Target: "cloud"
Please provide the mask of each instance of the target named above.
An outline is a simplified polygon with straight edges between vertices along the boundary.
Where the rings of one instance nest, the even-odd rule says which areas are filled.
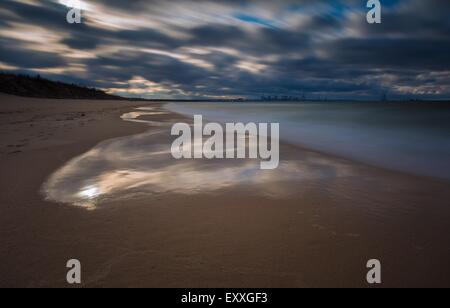
[[[51,68],[63,66],[67,64],[64,58],[57,54],[50,52],[46,52],[40,51],[30,50],[23,48],[19,45],[15,45],[11,40],[4,39],[0,39],[0,62],[2,62],[13,66],[33,69],[34,68]]]
[[[384,1],[382,25],[370,25],[365,21],[366,10],[364,1],[349,0],[327,1],[297,0],[261,1],[217,0],[176,0],[124,1],[108,0],[86,1],[82,25],[67,24],[65,17],[69,9],[59,1],[43,0],[14,1],[4,0],[0,12],[0,63],[11,70],[39,72],[53,79],[75,80],[79,83],[100,87],[123,95],[162,98],[255,97],[263,95],[284,95],[317,97],[374,99],[386,91],[394,98],[422,97],[427,98],[448,98],[450,94],[449,76],[450,72],[450,22],[447,15],[450,10],[450,1],[425,0]]]

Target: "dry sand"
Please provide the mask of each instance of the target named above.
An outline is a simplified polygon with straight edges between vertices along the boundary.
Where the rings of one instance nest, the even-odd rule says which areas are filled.
[[[287,160],[308,155],[318,155],[331,162],[344,163],[352,168],[353,176],[331,178],[289,183],[290,188],[295,187],[295,193],[282,201],[265,197],[247,186],[196,195],[168,194],[128,202],[116,201],[95,211],[45,201],[39,190],[47,177],[72,158],[85,152],[103,140],[139,133],[149,129],[145,125],[121,121],[119,116],[137,106],[144,106],[143,102],[67,101],[29,99],[0,95],[0,183],[2,187],[0,197],[0,287],[66,287],[66,261],[75,257],[82,262],[83,286],[90,287],[366,287],[366,262],[370,259],[380,259],[383,265],[383,286],[391,287],[434,286],[450,286],[450,234],[449,183],[377,169],[285,145],[281,147],[282,160]],[[170,119],[181,119],[176,115],[169,115]],[[155,118],[167,120],[168,115]]]

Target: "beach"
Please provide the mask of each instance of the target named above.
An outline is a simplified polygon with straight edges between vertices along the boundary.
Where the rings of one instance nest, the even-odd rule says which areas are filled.
[[[159,170],[168,171],[159,176],[152,173],[151,191],[142,184],[135,189],[143,194],[115,198],[114,192],[121,187],[112,187],[110,197],[93,209],[48,199],[43,192],[43,185],[64,166],[77,166],[76,157],[90,153],[101,173],[108,171],[94,150],[115,149],[117,145],[141,144],[150,134],[154,144],[170,146],[170,136],[155,123],[169,123],[191,119],[165,109],[164,104],[126,101],[89,101],[32,99],[1,95],[0,112],[1,121],[0,156],[2,193],[0,197],[0,287],[68,287],[66,280],[66,262],[72,258],[82,261],[82,287],[337,287],[366,287],[367,260],[378,259],[383,263],[383,287],[419,287],[450,286],[450,232],[449,184],[447,180],[392,171],[285,143],[280,144],[281,164],[285,178],[269,177],[246,184],[235,185],[233,175],[212,190],[214,182],[200,176],[217,167],[206,166],[201,162],[186,169],[169,167],[176,163],[167,155],[157,161]],[[149,120],[154,124],[125,121],[120,117],[144,106],[153,108],[162,114],[149,114],[138,119]],[[174,181],[184,174],[195,174],[198,181]],[[222,169],[241,168],[241,162],[227,162]],[[129,152],[117,157],[126,162]],[[288,177],[288,171],[304,176]],[[215,173],[217,179],[229,173]],[[75,169],[74,179],[80,176]],[[55,191],[61,191],[55,183]]]

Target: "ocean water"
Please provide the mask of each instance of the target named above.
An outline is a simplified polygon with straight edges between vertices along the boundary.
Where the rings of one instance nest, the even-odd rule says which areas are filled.
[[[260,160],[175,160],[170,153],[171,142],[176,138],[169,133],[174,122],[159,119],[168,111],[157,107],[142,107],[122,115],[122,120],[141,123],[149,126],[149,130],[140,134],[103,141],[85,153],[67,162],[52,174],[42,186],[42,192],[47,200],[92,209],[99,208],[113,200],[124,201],[137,198],[150,198],[168,194],[179,195],[214,194],[229,190],[244,190],[247,195],[281,199],[299,195],[299,187],[320,187],[328,194],[344,195],[350,198],[361,194],[359,183],[367,181],[366,168],[360,168],[348,161],[318,154],[310,151],[282,151],[287,147],[281,146],[279,169],[271,170],[260,170]],[[289,104],[174,103],[166,105],[167,109],[188,115],[201,114],[208,120],[222,122],[280,122],[280,136],[283,140],[312,149],[341,156],[391,169],[442,179],[447,182],[449,178],[450,150],[449,138],[450,126],[448,105],[442,104],[371,104],[365,103]],[[370,186],[363,186],[365,201],[371,198],[374,205],[370,211],[379,211],[379,205],[386,203],[374,198]],[[380,178],[374,172],[375,180],[390,188],[397,183],[389,178]],[[338,179],[341,184],[351,182],[359,188],[341,190],[335,186]],[[417,187],[406,185],[407,189],[416,191]]]
[[[271,198],[288,198],[298,192],[298,184],[293,187],[287,184],[351,177],[356,172],[351,165],[344,162],[330,161],[315,153],[303,153],[303,155],[282,161],[276,170],[261,170],[259,159],[211,160],[173,159],[171,152],[171,143],[175,138],[170,133],[173,122],[158,121],[158,117],[168,112],[156,107],[142,107],[120,116],[125,121],[137,122],[149,126],[149,130],[140,134],[111,139],[101,142],[85,153],[68,161],[51,175],[43,185],[41,190],[47,200],[81,207],[92,210],[114,201],[123,201],[140,198],[150,198],[160,195],[183,195],[212,194],[229,189],[246,189],[249,194]],[[192,143],[202,142],[202,137],[197,137]]]
[[[331,154],[385,168],[420,175],[450,180],[450,103],[440,102],[432,102],[409,103],[405,102],[389,103],[341,102],[305,103],[202,103],[171,103],[164,106],[169,110],[186,115],[201,114],[209,121],[223,122],[275,122],[280,123],[280,138],[287,142],[318,151]]]

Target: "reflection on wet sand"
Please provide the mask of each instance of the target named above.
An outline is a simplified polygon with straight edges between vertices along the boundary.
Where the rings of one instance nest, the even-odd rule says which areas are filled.
[[[275,198],[282,198],[290,195],[296,191],[293,181],[298,181],[300,186],[303,179],[318,179],[326,177],[335,177],[348,176],[351,172],[347,165],[329,161],[314,155],[306,156],[301,159],[282,160],[277,170],[260,170],[259,160],[175,160],[172,156],[170,150],[172,139],[169,128],[152,128],[143,134],[109,140],[101,143],[86,153],[70,161],[52,175],[44,185],[43,190],[48,200],[90,208],[99,207],[111,198],[122,200],[137,197],[142,197],[164,193],[189,195],[204,193],[212,193],[218,190],[237,187],[251,187],[254,194]],[[140,116],[160,115],[158,111],[147,109],[141,109],[121,117],[126,120],[135,120],[144,122],[154,126],[152,121],[137,120]]]
[[[170,113],[163,111],[158,111],[158,109],[154,107],[140,107],[135,109],[135,111],[123,114],[120,119],[122,119],[129,122],[142,123],[147,124],[153,126],[165,126],[168,124],[163,122],[158,121],[154,121],[139,119],[140,118],[146,116],[152,116],[165,115]]]

